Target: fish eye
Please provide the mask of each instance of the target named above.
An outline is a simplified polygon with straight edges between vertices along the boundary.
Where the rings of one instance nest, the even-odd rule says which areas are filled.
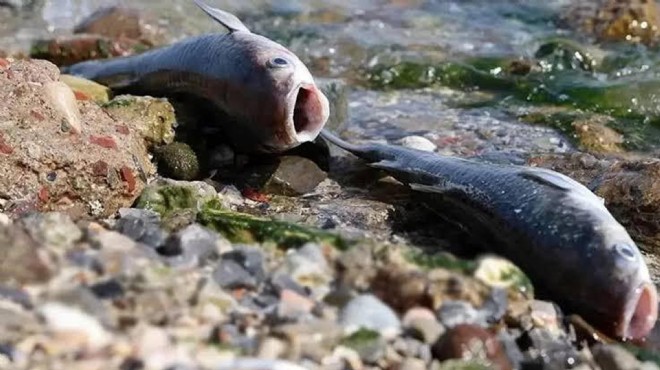
[[[636,254],[631,245],[624,243],[618,243],[614,245],[614,250],[621,256],[630,261],[635,261],[636,259]]]
[[[284,68],[290,65],[290,63],[286,58],[280,57],[274,57],[268,61],[268,66],[274,68]]]

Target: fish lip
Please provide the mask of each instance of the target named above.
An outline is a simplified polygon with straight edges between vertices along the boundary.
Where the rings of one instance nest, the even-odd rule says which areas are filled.
[[[622,317],[617,326],[616,330],[616,334],[624,340],[639,340],[643,339],[648,335],[655,325],[658,315],[658,294],[655,286],[652,282],[646,281],[638,285],[633,291],[627,301]]]
[[[301,82],[294,87],[287,96],[287,102],[286,123],[284,128],[282,137],[284,144],[289,147],[293,147],[305,142],[312,141],[317,137],[327,121],[329,116],[329,103],[327,98],[317,86],[314,82]],[[297,109],[304,109],[306,112],[297,112]]]

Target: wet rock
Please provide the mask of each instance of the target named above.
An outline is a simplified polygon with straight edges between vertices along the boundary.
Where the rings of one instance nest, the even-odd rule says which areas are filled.
[[[60,80],[70,87],[73,91],[77,100],[91,100],[99,104],[104,104],[109,102],[111,96],[111,92],[109,88],[90,80],[75,76],[69,75],[61,75]]]
[[[0,170],[4,175],[0,180],[0,193],[9,195],[0,209],[13,217],[33,211],[59,211],[67,213],[74,219],[85,217],[102,217],[112,215],[118,208],[131,205],[144,186],[147,176],[154,173],[141,133],[142,118],[138,116],[118,122],[111,118],[94,103],[82,101],[76,102],[80,117],[80,122],[84,122],[81,135],[72,135],[71,122],[61,110],[49,103],[44,105],[44,86],[57,81],[59,74],[56,67],[45,61],[27,60],[12,62],[8,67],[12,72],[12,78],[6,73],[0,73],[0,120],[6,123],[0,135],[0,155],[11,160],[0,160]],[[128,128],[127,133],[116,133],[116,127],[120,124]]]
[[[522,363],[524,367],[559,368],[564,368],[568,366],[576,366],[585,361],[584,359],[571,344],[569,338],[565,335],[558,335],[547,330],[538,328],[534,328],[524,332],[516,341],[521,350],[525,353],[525,358]]]
[[[316,243],[307,243],[301,248],[288,251],[283,266],[279,269],[282,271],[294,281],[301,286],[311,289],[315,297],[321,297],[328,292],[330,282],[332,281],[332,273],[324,255],[322,248]]]
[[[47,252],[28,234],[19,228],[8,226],[0,226],[0,253],[3,257],[0,260],[0,283],[13,283],[24,284],[44,282],[51,278],[55,271],[54,261],[50,258]]]
[[[516,266],[511,262],[500,257],[492,256],[486,256],[479,259],[478,264],[473,274],[475,278],[491,287],[496,288],[506,289],[515,294],[529,296],[533,296],[533,287],[528,277]]]
[[[365,294],[354,298],[343,307],[340,316],[340,322],[346,332],[350,333],[362,329],[370,330],[375,332],[386,338],[390,338],[399,332],[401,324],[395,312],[378,298],[370,294]]]
[[[622,144],[624,143],[624,136],[605,124],[612,119],[607,117],[598,115],[595,115],[586,119],[579,120],[575,120],[572,125],[582,150],[592,153],[618,153],[623,152]]]
[[[602,370],[650,370],[659,369],[658,365],[648,362],[640,362],[635,356],[620,345],[606,345],[602,344],[594,347],[592,351],[595,360]]]
[[[467,325],[458,325],[450,329],[434,344],[432,349],[435,358],[440,360],[459,359],[463,359],[467,360],[478,359],[488,365],[498,369],[512,369],[513,367],[496,337],[487,330],[477,326]]]
[[[60,250],[63,250],[71,247],[82,238],[83,234],[76,224],[72,222],[71,218],[67,214],[53,212],[47,213],[34,213],[20,219],[20,224],[24,226],[26,231],[38,242],[43,245]]]
[[[164,176],[177,180],[193,180],[199,177],[200,173],[200,165],[197,155],[188,144],[177,142],[173,142],[157,149],[155,153],[157,160],[159,173]]]
[[[263,255],[261,251],[255,248],[243,247],[239,247],[233,251],[222,254],[220,261],[213,274],[214,279],[222,288],[229,289],[245,288],[248,289],[256,289],[262,283],[265,278]]]
[[[601,0],[591,3],[576,3],[565,10],[563,20],[572,26],[594,35],[602,41],[622,41],[637,42],[647,44],[654,44],[658,41],[660,18],[656,2],[640,0],[627,1],[611,0]]]
[[[416,136],[408,136],[403,138],[399,141],[399,145],[409,148],[414,149],[431,152],[436,151],[437,147],[434,143],[422,136]]]
[[[307,358],[322,359],[338,345],[342,338],[342,328],[336,322],[327,320],[312,320],[300,323],[279,325],[273,328],[273,334],[286,340],[289,346],[289,355],[292,358]]]
[[[138,199],[136,205],[139,208],[150,210],[159,214],[164,220],[174,213],[183,210],[192,210],[196,213],[204,205],[213,200],[217,199],[217,194],[211,185],[199,182],[157,182],[152,184],[145,189]]]
[[[327,178],[327,174],[323,171],[312,161],[302,157],[285,156],[280,158],[276,168],[272,170],[271,174],[262,187],[262,190],[267,193],[290,196],[297,196],[312,192],[321,182]]]

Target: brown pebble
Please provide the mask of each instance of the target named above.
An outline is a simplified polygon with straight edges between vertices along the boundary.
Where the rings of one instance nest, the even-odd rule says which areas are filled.
[[[105,161],[99,160],[91,165],[92,174],[95,176],[104,177],[106,177],[108,173],[109,166]]]
[[[30,115],[34,118],[40,121],[41,121],[45,120],[45,116],[38,111],[34,109],[33,108],[30,112]]]
[[[132,170],[126,166],[123,166],[120,170],[121,176],[123,180],[127,183],[127,190],[130,194],[131,193],[135,190],[136,186],[136,180],[135,175],[134,175]]]
[[[432,351],[435,358],[442,361],[452,359],[480,359],[489,362],[493,369],[508,370],[513,368],[501,344],[493,333],[483,328],[478,326],[462,324],[449,329],[432,347]]]
[[[90,136],[90,143],[109,149],[117,149],[117,145],[115,141],[112,137],[108,136]]]
[[[76,99],[76,100],[80,100],[84,101],[91,100],[91,98],[86,94],[82,92],[74,90],[74,95]]]
[[[0,68],[7,68],[9,65],[10,64],[9,61],[3,58],[0,58]]]
[[[130,134],[130,130],[129,130],[128,126],[124,125],[116,125],[115,128],[116,128],[116,132],[122,134],[122,135],[126,135]]]
[[[44,187],[43,187],[39,190],[38,195],[38,199],[43,203],[47,203],[50,197],[49,191],[48,188]]]
[[[6,142],[1,132],[0,135],[0,153],[8,155],[13,153],[13,148],[10,147]]]

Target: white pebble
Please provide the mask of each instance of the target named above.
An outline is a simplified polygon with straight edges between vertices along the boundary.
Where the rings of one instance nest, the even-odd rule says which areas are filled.
[[[39,312],[44,319],[52,333],[56,335],[72,335],[80,336],[87,345],[90,350],[99,349],[109,344],[111,339],[110,335],[103,327],[97,319],[82,311],[76,308],[67,306],[61,303],[51,302],[42,306]]]
[[[44,87],[45,94],[50,103],[51,107],[62,114],[72,132],[80,134],[82,130],[80,114],[75,95],[71,88],[63,82],[59,81],[55,81],[47,84]]]
[[[412,135],[414,136],[408,136],[400,140],[399,144],[405,147],[419,150],[431,152],[435,151],[437,147],[434,143],[422,136],[418,136]]]

